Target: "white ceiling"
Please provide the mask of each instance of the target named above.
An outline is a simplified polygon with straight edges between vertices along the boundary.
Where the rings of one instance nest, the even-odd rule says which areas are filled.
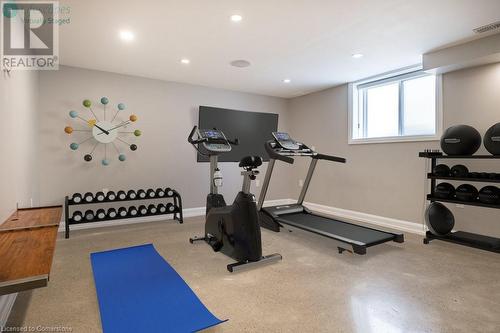
[[[100,70],[282,97],[292,97],[399,68],[420,63],[422,53],[473,36],[472,29],[500,19],[500,0],[225,0],[68,0],[59,3],[69,6],[72,13],[61,17],[70,17],[71,23],[60,27],[60,56],[61,64]],[[135,41],[126,43],[119,39],[119,31],[127,28],[135,33]],[[229,62],[236,59],[246,59],[253,64],[247,68],[230,67]],[[229,16],[236,13],[244,16],[240,23],[231,22]],[[353,59],[350,55],[358,52],[364,54],[362,59]],[[191,60],[189,65],[180,64],[180,59],[185,57]],[[281,81],[288,77],[293,81],[287,85]]]

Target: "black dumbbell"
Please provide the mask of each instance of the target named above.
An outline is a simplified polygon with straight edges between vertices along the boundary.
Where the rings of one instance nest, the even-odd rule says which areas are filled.
[[[94,197],[92,193],[91,192],[87,192],[86,194],[85,192],[84,198],[85,202],[89,203],[93,201],[94,199]]]
[[[137,193],[133,190],[129,190],[127,193],[127,197],[128,199],[132,199],[132,200],[136,198],[137,197]]]
[[[83,219],[83,213],[80,211],[76,211],[73,213],[72,220],[75,222],[81,222]]]
[[[152,198],[153,198],[157,195],[156,194],[155,190],[151,189],[149,189],[146,191],[147,197]]]
[[[128,216],[127,215],[128,213],[126,208],[124,207],[120,207],[118,210],[118,215],[120,218],[124,218]]]
[[[95,198],[96,200],[100,202],[104,201],[106,197],[104,193],[100,191],[96,193]]]
[[[148,208],[144,205],[140,205],[138,209],[139,213],[139,215],[147,215],[148,213]]]
[[[108,191],[106,195],[107,200],[108,200],[112,201],[116,199],[116,193],[113,191]]]
[[[109,208],[107,212],[107,217],[112,219],[116,218],[117,214],[117,212],[115,208]]]
[[[170,188],[168,186],[165,190],[165,192],[166,196],[171,197],[174,195],[174,191]]]
[[[160,198],[165,196],[165,191],[161,188],[157,188],[156,191],[156,197],[160,197]]]
[[[141,189],[137,191],[137,194],[138,198],[142,199],[146,198],[147,195],[145,191]]]
[[[158,211],[156,205],[152,204],[151,203],[148,207],[148,214],[157,214]]]
[[[71,199],[73,203],[78,203],[82,202],[83,198],[81,194],[79,193],[74,193]]]
[[[97,219],[101,220],[106,218],[106,211],[103,209],[99,209],[96,211],[96,215]]]
[[[134,206],[130,206],[128,209],[128,216],[133,217],[137,216],[138,215],[138,211],[136,207]]]
[[[94,220],[94,218],[95,216],[93,211],[91,210],[86,210],[84,216],[86,221],[90,221]]]
[[[176,207],[171,203],[167,203],[166,207],[168,212],[171,213],[175,211]]]
[[[127,193],[125,191],[121,190],[117,192],[117,198],[120,200],[125,200],[127,197]]]
[[[161,204],[158,204],[157,208],[159,213],[162,214],[166,213],[167,212],[167,208],[164,204],[160,203]]]

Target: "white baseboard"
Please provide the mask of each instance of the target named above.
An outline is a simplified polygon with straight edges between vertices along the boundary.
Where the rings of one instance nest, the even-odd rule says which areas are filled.
[[[166,215],[159,215],[157,216],[151,216],[132,218],[90,223],[86,224],[86,223],[72,225],[70,230],[80,230],[94,228],[106,227],[123,225],[141,223],[146,223],[150,222],[163,221],[167,219],[171,219],[169,215],[166,219]],[[206,215],[205,214],[206,207],[196,207],[192,208],[183,209],[183,218],[193,217]],[[273,200],[265,201],[264,206],[269,206],[285,204],[289,203],[290,199],[282,199],[278,200]],[[60,224],[58,231],[63,232],[65,231],[64,220]]]
[[[341,220],[349,220],[356,221],[386,228],[394,229],[399,231],[412,233],[421,235],[425,234],[423,225],[418,223],[412,222],[391,218],[344,209],[323,205],[308,202],[304,202],[304,205],[313,211],[335,217]]]
[[[304,205],[313,211],[343,220],[356,221],[373,225],[421,235],[425,233],[422,224],[386,217],[349,210],[308,202],[304,202]],[[86,224],[77,224],[71,226],[71,230],[79,230],[93,228],[105,227],[141,223],[161,221],[166,220],[163,214],[158,216],[153,216],[98,222]],[[196,207],[194,208],[188,208],[183,210],[183,218],[201,216],[205,215],[205,207]],[[292,204],[297,200],[290,199],[266,200],[263,206],[270,206]],[[59,232],[64,232],[64,221],[60,223]]]
[[[10,294],[2,296],[0,296],[0,330],[1,332],[3,327],[4,328],[6,324],[11,311],[18,293],[13,293],[15,294]]]

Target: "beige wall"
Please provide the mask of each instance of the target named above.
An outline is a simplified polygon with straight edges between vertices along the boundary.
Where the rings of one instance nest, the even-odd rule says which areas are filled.
[[[60,204],[65,196],[75,192],[96,191],[105,188],[116,190],[121,189],[169,186],[179,190],[183,197],[185,208],[204,206],[209,187],[207,163],[196,163],[195,150],[186,142],[189,131],[198,121],[198,105],[206,105],[241,110],[279,113],[279,128],[287,130],[286,100],[278,98],[162,81],[62,66],[59,71],[48,71],[40,73],[40,134],[38,146],[39,152],[40,204]],[[78,133],[74,134],[75,139],[62,132],[65,125],[72,125],[76,128],[84,128],[84,123],[70,120],[67,111],[75,109],[88,119],[90,113],[81,106],[82,99],[88,98],[97,103],[101,96],[107,96],[114,105],[120,101],[127,105],[124,120],[131,112],[138,115],[137,127],[144,132],[137,142],[139,148],[134,154],[127,149],[128,160],[121,164],[116,158],[116,154],[112,153],[112,165],[104,167],[99,164],[103,152],[98,150],[92,163],[84,163],[83,158],[84,152],[90,150],[91,143],[83,144],[77,152],[70,151],[69,144],[73,141],[83,140],[87,134]],[[236,163],[221,163],[225,181],[222,192],[230,202],[241,188],[242,178]],[[286,177],[280,177],[271,191],[269,199],[286,198]]]
[[[424,194],[427,190],[424,180],[425,160],[417,157],[418,152],[426,148],[439,148],[438,141],[424,142],[348,145],[347,122],[348,85],[344,85],[290,100],[289,107],[291,132],[294,137],[316,147],[318,151],[346,157],[349,162],[345,165],[323,162],[319,163],[306,200],[311,202],[419,223],[423,221]],[[443,82],[444,127],[462,123],[473,125],[483,134],[490,125],[500,121],[500,95],[497,90],[500,85],[500,64],[496,64],[444,74]],[[465,207],[464,209],[454,208],[458,228],[479,232],[500,235],[500,225],[498,219],[498,211],[494,210]],[[304,162],[298,164],[294,170],[293,186],[295,193],[299,193],[298,178],[304,179],[307,167]],[[478,170],[490,170],[500,172],[500,165],[495,160],[488,165],[475,165]]]
[[[31,203],[31,198],[37,197],[37,181],[35,177],[36,159],[37,110],[36,105],[38,98],[38,73],[34,71],[12,71],[9,75],[2,70],[0,80],[0,112],[1,116],[0,129],[0,224],[16,209],[16,202],[21,207],[28,207]]]

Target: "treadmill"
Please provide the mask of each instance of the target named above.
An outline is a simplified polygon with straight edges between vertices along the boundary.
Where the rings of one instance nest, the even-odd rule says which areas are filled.
[[[348,251],[356,254],[365,255],[368,247],[391,241],[403,244],[405,236],[401,233],[392,233],[321,216],[313,213],[302,205],[318,160],[324,160],[332,162],[346,163],[345,158],[320,154],[303,144],[292,139],[286,132],[272,132],[274,139],[266,142],[265,148],[270,158],[258,203],[259,218],[261,227],[277,232],[286,225],[327,237],[335,241],[339,252]],[[276,159],[289,164],[294,164],[294,157],[311,157],[311,162],[302,189],[296,204],[263,207]]]

